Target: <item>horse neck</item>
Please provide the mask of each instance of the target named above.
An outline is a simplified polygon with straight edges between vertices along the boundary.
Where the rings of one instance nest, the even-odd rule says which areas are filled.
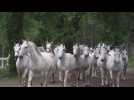
[[[35,47],[31,47],[30,51],[31,53],[31,57],[32,55],[31,59],[33,59],[35,61],[39,61],[41,59],[42,55],[41,54],[36,47],[35,45]]]

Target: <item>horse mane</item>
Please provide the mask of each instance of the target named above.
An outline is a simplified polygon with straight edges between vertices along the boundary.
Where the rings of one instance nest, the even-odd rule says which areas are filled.
[[[29,42],[35,49],[40,56],[41,54],[38,48],[35,43],[34,43],[30,41]]]
[[[33,42],[29,41],[28,40],[28,44],[30,49],[31,58],[35,64],[38,64],[38,61],[40,57],[36,57],[38,56],[42,56],[42,55],[37,47]]]

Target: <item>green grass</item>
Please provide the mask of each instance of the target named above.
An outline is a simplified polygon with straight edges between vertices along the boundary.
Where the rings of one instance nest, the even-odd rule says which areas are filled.
[[[9,73],[9,70],[5,68],[6,69],[0,69],[0,78],[6,78],[15,79],[16,77],[16,75]]]
[[[128,66],[132,68],[133,67],[134,69],[134,56],[130,56],[132,57],[129,57],[128,62]]]

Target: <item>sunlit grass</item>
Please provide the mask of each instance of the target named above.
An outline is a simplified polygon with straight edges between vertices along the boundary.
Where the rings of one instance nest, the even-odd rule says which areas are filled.
[[[132,68],[133,67],[134,69],[133,65],[134,67],[134,56],[130,56],[132,57],[129,57],[128,64],[128,66]]]

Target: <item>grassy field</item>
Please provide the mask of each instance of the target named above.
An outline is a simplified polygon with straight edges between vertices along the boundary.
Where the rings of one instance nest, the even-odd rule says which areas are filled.
[[[134,68],[133,65],[134,67],[134,56],[133,56],[129,57],[129,59],[128,64],[129,68]]]
[[[9,74],[9,70],[7,69],[0,69],[0,79],[5,78],[15,79],[17,76],[10,73]]]

